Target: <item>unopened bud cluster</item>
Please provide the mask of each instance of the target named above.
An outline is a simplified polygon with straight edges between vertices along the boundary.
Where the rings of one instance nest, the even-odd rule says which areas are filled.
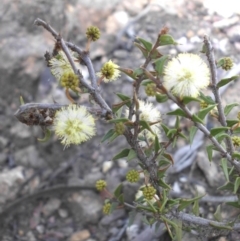
[[[98,180],[95,185],[97,190],[100,191],[104,190],[106,187],[107,186],[106,181],[102,180]]]
[[[234,146],[239,147],[240,145],[240,137],[236,136],[235,136],[231,137],[231,138]]]
[[[111,208],[111,203],[107,202],[109,203],[104,204],[103,209],[102,209],[104,214],[106,214],[106,215],[110,214]]]
[[[203,101],[204,102],[200,102],[200,108],[203,109],[208,107],[208,104],[207,103]]]
[[[103,81],[106,82],[113,81],[117,79],[120,75],[120,71],[118,69],[119,66],[111,61],[110,59],[109,61],[104,64],[99,73],[97,73],[97,77],[98,76],[101,78],[103,78]]]
[[[115,125],[115,130],[118,135],[122,135],[124,133],[125,129],[125,125],[121,122],[117,123]]]
[[[224,58],[223,59],[223,64],[221,65],[222,69],[227,70],[225,71],[232,69],[233,65],[233,61],[230,57],[226,57]]]
[[[156,85],[153,83],[149,84],[145,87],[145,92],[147,96],[155,96],[156,94]]]
[[[135,170],[131,170],[127,173],[126,177],[127,181],[131,182],[132,183],[137,182],[139,179],[139,172]]]
[[[142,190],[144,198],[148,200],[151,200],[154,196],[156,193],[156,189],[154,187],[150,186],[145,186]]]
[[[94,41],[98,40],[100,37],[100,31],[97,27],[93,26],[92,26],[88,28],[87,27],[86,35],[89,40]]]
[[[62,87],[68,88],[74,90],[78,87],[79,83],[79,81],[78,76],[73,73],[74,72],[70,70],[66,70],[61,77],[60,82]]]

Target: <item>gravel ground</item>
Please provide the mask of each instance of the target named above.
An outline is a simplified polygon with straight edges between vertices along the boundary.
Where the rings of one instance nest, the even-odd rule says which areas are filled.
[[[55,101],[62,104],[68,103],[62,89],[58,88],[44,61],[44,52],[53,50],[54,38],[43,29],[32,24],[36,18],[41,18],[53,26],[66,39],[84,48],[86,42],[84,32],[89,25],[97,25],[101,30],[102,38],[91,46],[91,56],[97,72],[106,60],[111,59],[123,68],[135,68],[144,63],[141,54],[133,45],[134,38],[138,36],[153,41],[160,29],[166,26],[170,29],[170,33],[180,45],[161,49],[166,54],[175,55],[179,52],[187,52],[200,53],[204,34],[209,35],[214,46],[216,57],[231,56],[236,64],[234,71],[239,74],[238,68],[240,61],[240,10],[235,1],[228,0],[220,4],[215,0],[196,1],[179,0],[174,1],[120,0],[111,1],[103,0],[87,1],[81,0],[59,1],[55,0],[51,1],[3,0],[0,12],[0,209],[0,234],[3,241],[11,240],[80,241],[95,241],[170,240],[160,227],[159,232],[143,224],[138,216],[131,227],[127,226],[129,210],[119,209],[107,217],[102,214],[103,197],[92,188],[96,180],[103,178],[109,183],[108,190],[113,191],[121,181],[125,180],[126,173],[136,162],[129,163],[125,160],[114,162],[110,161],[115,153],[120,151],[127,144],[122,137],[109,144],[99,142],[109,128],[109,124],[102,120],[97,123],[97,136],[91,141],[80,146],[64,149],[54,135],[46,144],[36,140],[44,135],[40,127],[29,127],[18,122],[13,115],[20,105],[19,99],[21,95],[26,103],[31,102],[47,103]],[[224,177],[220,170],[216,155],[210,168],[204,152],[200,148],[192,165],[177,173],[169,173],[169,182],[173,185],[176,195],[190,194],[196,191],[214,195],[220,194],[215,189],[224,182]],[[121,92],[127,95],[132,95],[132,81],[123,75],[117,82],[102,85],[103,96],[109,104],[117,103],[116,92]],[[223,96],[224,103],[239,102],[240,85],[238,80],[226,90]],[[200,209],[203,217],[212,218],[217,202],[203,202]],[[123,181],[127,201],[132,202],[139,185],[129,185]],[[240,236],[233,232],[228,235],[208,240],[240,240]],[[238,215],[235,210],[224,208],[222,215],[227,218]],[[163,114],[175,107],[168,103],[158,107]],[[197,240],[196,236],[186,233],[183,240]],[[181,141],[175,150],[170,150],[173,154],[187,143]],[[88,103],[88,98],[84,96],[79,101],[83,104]],[[189,122],[182,122],[183,129],[187,130]],[[171,124],[172,120],[164,115],[164,121]],[[87,71],[83,68],[83,74],[87,76]],[[237,107],[232,117],[238,112]],[[143,91],[140,96],[145,99]],[[211,125],[217,124],[212,120]],[[224,77],[223,72],[218,75]],[[66,189],[66,185],[72,186]]]

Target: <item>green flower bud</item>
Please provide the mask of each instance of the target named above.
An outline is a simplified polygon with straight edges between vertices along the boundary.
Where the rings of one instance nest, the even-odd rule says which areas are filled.
[[[107,186],[106,181],[102,180],[98,180],[95,185],[97,190],[100,191],[104,190],[106,187]]]
[[[142,191],[143,193],[143,197],[144,195],[145,199],[150,200],[153,198],[156,193],[156,189],[154,187],[150,186],[145,186]]]
[[[111,207],[111,203],[107,202],[109,203],[104,204],[103,209],[102,209],[104,214],[107,215],[111,214],[110,213]]]
[[[124,133],[125,129],[125,125],[121,122],[117,123],[115,125],[115,130],[118,135],[122,135]]]
[[[132,183],[137,182],[139,179],[139,172],[135,170],[131,170],[127,173],[126,177],[127,181],[131,182]]]
[[[120,71],[118,69],[119,66],[116,64],[115,64],[110,60],[104,64],[99,73],[97,73],[97,76],[104,79],[102,80],[105,82],[113,81],[117,79],[120,75]]]
[[[79,85],[79,81],[78,76],[73,73],[74,72],[70,70],[66,70],[68,71],[65,71],[61,77],[60,82],[61,86],[69,89],[75,90]]]
[[[240,137],[236,136],[232,136],[231,138],[234,146],[239,147],[240,145]]]
[[[232,69],[233,65],[233,60],[229,57],[223,57],[225,58],[221,58],[218,62],[218,66],[219,66],[224,70],[228,71],[228,70]]]
[[[98,28],[94,26],[89,26],[91,27],[87,28],[86,35],[89,40],[94,41],[98,40],[100,37],[100,32],[99,28]]]
[[[155,96],[156,94],[156,84],[152,83],[150,84],[148,84],[145,88],[145,92],[147,96]]]
[[[203,101],[204,102],[200,102],[200,108],[203,109],[208,107],[208,104],[207,103]]]

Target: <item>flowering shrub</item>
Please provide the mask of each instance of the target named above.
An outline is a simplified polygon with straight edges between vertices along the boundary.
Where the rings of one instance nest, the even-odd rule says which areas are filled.
[[[163,222],[172,239],[181,240],[181,229],[186,227],[190,230],[201,230],[207,227],[210,231],[215,230],[240,230],[240,223],[236,223],[232,220],[222,222],[220,216],[220,209],[218,208],[214,216],[216,220],[210,220],[199,217],[199,207],[198,203],[202,196],[197,196],[190,199],[179,198],[175,199],[170,194],[171,187],[166,181],[166,172],[170,166],[174,165],[174,161],[167,149],[170,144],[174,145],[179,138],[183,138],[192,143],[197,130],[201,131],[211,142],[206,151],[211,162],[213,150],[219,152],[222,158],[219,162],[226,178],[226,184],[222,186],[220,190],[227,190],[239,195],[240,177],[240,154],[235,148],[239,146],[240,141],[237,135],[240,129],[239,114],[233,121],[225,118],[238,103],[229,104],[223,107],[219,92],[221,87],[235,80],[237,76],[225,79],[218,80],[216,74],[217,66],[228,71],[233,65],[231,58],[220,59],[216,64],[211,43],[206,35],[204,38],[203,54],[196,54],[182,53],[171,59],[160,52],[160,46],[177,44],[166,28],[162,29],[158,35],[154,44],[137,37],[135,45],[141,51],[145,61],[143,65],[136,69],[124,68],[117,65],[110,60],[96,73],[91,63],[89,51],[92,41],[96,41],[100,36],[100,31],[95,27],[88,28],[86,33],[87,39],[86,49],[82,50],[72,43],[64,41],[60,35],[49,25],[40,19],[36,19],[35,24],[43,27],[51,33],[56,40],[54,51],[45,55],[49,67],[61,86],[65,88],[70,104],[64,107],[57,104],[23,104],[16,113],[16,117],[22,122],[29,125],[40,125],[54,131],[65,147],[73,144],[77,145],[89,140],[95,135],[95,120],[97,116],[103,117],[110,123],[114,124],[115,128],[109,130],[102,139],[102,141],[114,141],[117,136],[125,137],[130,146],[114,156],[113,160],[124,158],[130,160],[134,158],[138,159],[139,167],[128,172],[125,179],[130,182],[137,182],[142,172],[146,183],[141,189],[134,204],[125,203],[121,183],[112,194],[107,191],[107,183],[103,180],[99,180],[96,184],[97,191],[106,192],[109,198],[104,201],[103,212],[108,215],[117,208],[125,206],[132,208],[132,215],[137,212],[142,212],[146,215],[145,220],[148,224]],[[117,81],[121,72],[131,77],[134,82],[132,96],[127,96],[121,93],[117,93],[120,102],[110,107],[102,97],[98,87],[103,82]],[[174,103],[178,106],[176,110],[165,114],[171,115],[176,117],[175,127],[170,127],[161,118],[161,113],[150,103],[139,99],[139,88],[145,88],[146,96],[154,96],[157,102],[164,104],[168,100]],[[79,93],[88,93],[97,105],[99,109],[81,106],[73,100],[69,94],[69,90]],[[208,113],[215,117],[219,123],[219,127],[208,130],[205,124],[205,118]],[[180,118],[187,118],[192,122],[192,126],[189,130],[189,136],[183,135],[180,125]],[[90,83],[82,77],[80,62],[82,62],[88,67]],[[200,107],[196,113],[192,113],[187,106],[192,102],[198,102]],[[211,87],[214,97],[206,96],[202,92],[206,87]],[[192,214],[188,214],[182,211],[193,204]],[[236,201],[228,204],[240,209],[240,203]],[[207,58],[208,64],[202,59],[205,54]],[[149,70],[149,65],[153,65],[153,70]],[[163,136],[168,141],[163,141]]]

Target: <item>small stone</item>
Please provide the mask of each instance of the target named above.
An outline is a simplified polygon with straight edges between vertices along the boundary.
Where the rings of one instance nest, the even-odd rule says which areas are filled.
[[[32,231],[29,231],[26,236],[27,236],[27,240],[30,241],[36,241],[36,239]]]
[[[63,227],[62,226],[61,231],[65,236],[69,236],[74,233],[73,227]]]
[[[102,213],[102,201],[100,196],[91,191],[83,191],[78,193],[74,193],[70,196],[69,203],[69,207],[70,213],[72,213],[75,219],[79,221],[80,222],[86,222],[97,223]]]
[[[194,31],[190,30],[186,33],[186,35],[188,38],[192,38],[194,35],[195,34]]]
[[[121,168],[127,168],[129,166],[127,161],[124,159],[119,159],[118,162],[118,166]]]
[[[105,161],[103,164],[102,169],[103,173],[107,173],[112,167],[113,165],[113,161]]]
[[[67,210],[63,209],[60,208],[58,211],[60,217],[64,218],[68,217],[68,213]]]
[[[117,235],[117,234],[119,231],[119,229],[115,227],[111,227],[113,228],[110,228],[109,233],[113,236]]]
[[[51,199],[44,205],[43,210],[44,215],[47,216],[51,215],[52,213],[58,209],[59,209],[60,205],[61,205],[61,201],[60,200],[56,198],[53,198]]]
[[[25,235],[24,234],[24,232],[21,228],[19,231],[18,229],[18,234],[21,236]]]
[[[122,28],[127,24],[129,20],[129,16],[127,12],[123,11],[117,11],[107,18],[106,23],[106,32],[109,34],[115,34],[118,30]]]
[[[197,43],[201,43],[202,41],[201,37],[200,39],[199,36],[194,36],[190,38],[190,42],[194,44]]]
[[[0,165],[2,165],[7,159],[7,154],[5,153],[0,153]]]
[[[101,219],[100,224],[101,222],[101,225],[107,226],[111,224],[114,221],[124,217],[125,215],[125,211],[122,209],[118,209],[116,210],[110,215],[105,216]]]
[[[10,129],[10,133],[13,134],[18,137],[22,138],[22,139],[31,137],[32,133],[31,134],[31,130],[28,126],[21,124],[23,123],[18,122]]]
[[[3,150],[4,146],[5,148],[8,142],[8,139],[1,136],[0,137],[0,146]]]
[[[127,58],[129,53],[125,50],[115,50],[113,55],[115,58],[122,59],[126,59]]]
[[[197,191],[198,195],[202,195],[206,194],[206,190],[205,187],[204,187],[201,185],[195,185],[195,187]]]
[[[36,227],[36,231],[37,230],[39,234],[43,234],[45,230],[45,227],[43,225],[39,225]]]
[[[20,164],[24,166],[39,167],[41,167],[42,166],[44,162],[42,161],[44,160],[39,157],[39,154],[35,146],[33,145],[20,149],[14,153],[14,159],[15,159],[17,164],[19,165]]]
[[[83,241],[89,238],[90,237],[90,233],[89,231],[85,229],[86,230],[83,230],[76,232],[73,234],[72,235],[70,239],[70,241]]]
[[[227,19],[224,19],[217,21],[213,23],[213,27],[218,28],[226,28],[231,26],[237,23],[238,21],[239,23],[239,17],[237,16],[232,17]]]

